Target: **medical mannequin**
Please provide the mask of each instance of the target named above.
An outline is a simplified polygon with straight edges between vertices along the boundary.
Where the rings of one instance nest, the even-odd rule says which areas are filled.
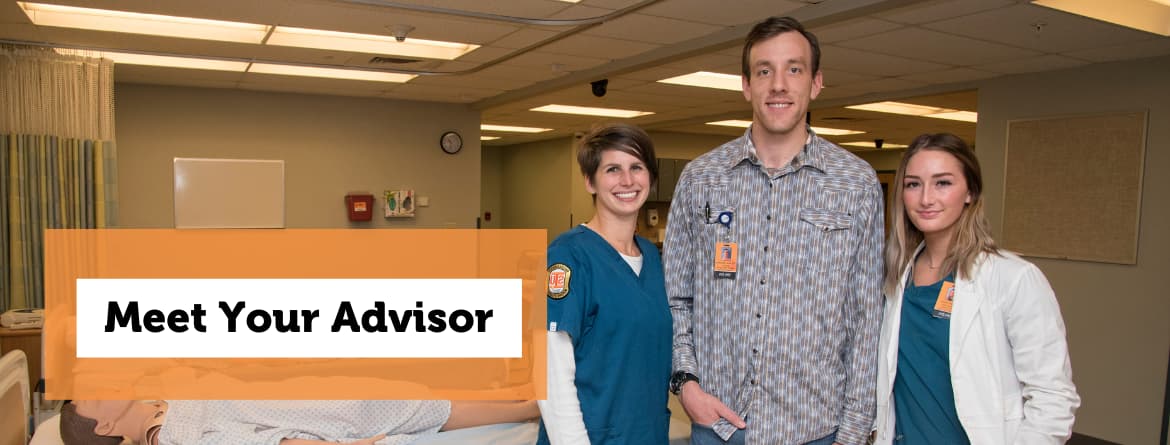
[[[118,401],[74,401],[66,404],[61,413],[61,435],[65,445],[118,444],[124,437],[143,445],[170,445],[206,443],[305,445],[347,443],[361,445],[406,443],[423,434],[495,423],[516,422],[534,418],[539,414],[534,402],[410,401],[176,401],[149,403],[122,400]]]

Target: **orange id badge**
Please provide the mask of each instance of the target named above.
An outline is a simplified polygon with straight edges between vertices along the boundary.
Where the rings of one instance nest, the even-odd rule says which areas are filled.
[[[734,279],[737,271],[738,247],[736,242],[716,242],[714,252],[715,256],[713,264],[714,278],[727,278]]]
[[[954,283],[950,281],[944,281],[942,285],[934,307],[932,315],[937,318],[948,319],[951,317],[954,295]]]

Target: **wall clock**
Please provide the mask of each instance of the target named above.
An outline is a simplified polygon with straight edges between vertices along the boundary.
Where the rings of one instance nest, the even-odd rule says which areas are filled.
[[[463,148],[463,140],[460,134],[454,131],[448,131],[443,133],[440,139],[440,146],[443,151],[448,154],[456,154]]]

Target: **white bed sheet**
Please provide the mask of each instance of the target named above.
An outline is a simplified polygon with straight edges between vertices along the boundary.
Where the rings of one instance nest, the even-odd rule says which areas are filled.
[[[539,427],[537,422],[527,422],[490,425],[444,432],[422,438],[412,444],[423,445],[533,445],[536,441]],[[37,426],[30,445],[63,445],[59,432],[59,415],[54,415]],[[689,445],[690,424],[685,420],[672,416],[670,427],[670,445]],[[685,419],[685,413],[681,416]]]

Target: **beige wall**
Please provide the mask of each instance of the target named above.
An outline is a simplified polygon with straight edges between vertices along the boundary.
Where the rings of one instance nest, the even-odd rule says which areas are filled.
[[[989,217],[998,232],[1002,216],[1006,129],[1007,120],[1114,111],[1149,110],[1137,265],[1121,265],[1031,258],[1047,276],[1057,293],[1067,325],[1075,379],[1084,402],[1077,414],[1076,432],[1123,444],[1151,444],[1159,441],[1170,339],[1170,296],[1167,292],[1170,263],[1170,183],[1170,127],[1170,57],[1123,63],[1097,65],[1060,72],[1018,76],[985,82],[979,89],[978,155],[984,168]]]
[[[194,157],[286,160],[286,227],[474,227],[480,204],[480,170],[479,113],[462,105],[227,90],[119,84],[116,89],[119,172],[119,227],[173,227],[172,163],[173,157]],[[343,198],[349,191],[368,191],[378,196],[377,208],[381,209],[383,189],[413,188],[418,196],[430,198],[430,207],[418,207],[416,218],[388,220],[376,214],[372,222],[348,223]],[[446,130],[459,130],[466,143],[461,153],[445,155],[438,146],[439,135]]]
[[[594,210],[591,196],[586,189],[576,161],[574,138],[562,138],[552,140],[523,144],[484,148],[484,203],[495,184],[486,181],[498,174],[501,200],[502,219],[499,228],[543,228],[548,230],[550,241],[560,233],[577,224],[585,222],[592,217]],[[734,138],[729,136],[652,132],[657,157],[691,159]],[[661,217],[665,222],[666,206],[662,204]],[[492,165],[492,158],[498,158],[498,165]]]
[[[496,229],[504,227],[501,223],[502,215],[502,198],[501,194],[502,180],[502,151],[499,147],[483,146],[481,158],[481,182],[480,217],[486,212],[491,212],[491,221],[483,220],[480,228],[491,229]]]
[[[501,181],[501,228],[527,228],[548,230],[549,241],[570,227],[570,182],[567,174],[572,164],[567,147],[571,145],[568,139],[557,139],[500,147]]]

